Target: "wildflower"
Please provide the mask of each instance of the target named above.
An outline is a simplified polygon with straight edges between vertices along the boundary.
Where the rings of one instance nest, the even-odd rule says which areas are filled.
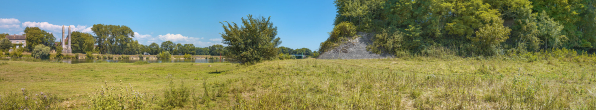
[[[43,95],[44,95],[42,91],[40,94]]]
[[[29,99],[28,98],[28,96],[25,96],[25,100]]]

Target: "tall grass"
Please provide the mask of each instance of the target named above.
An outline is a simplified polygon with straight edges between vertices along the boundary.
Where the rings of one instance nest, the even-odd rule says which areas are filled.
[[[22,87],[21,92],[13,92],[0,96],[0,109],[5,110],[26,109],[35,109],[33,110],[42,109],[55,109],[57,108],[56,104],[63,101],[64,99],[59,98],[55,95],[50,94],[42,92],[36,93],[29,92],[27,89],[23,88]]]
[[[289,109],[594,109],[596,105],[595,85],[596,79],[596,55],[562,49],[545,52],[530,52],[521,54],[485,57],[457,57],[447,56],[405,55],[399,58],[385,59],[337,60],[322,60],[312,59],[267,61],[250,66],[225,63],[215,63],[213,67],[201,64],[154,64],[148,65],[112,64],[64,65],[47,63],[51,68],[36,63],[22,62],[10,62],[6,66],[11,68],[28,67],[51,69],[58,67],[70,70],[60,74],[65,76],[52,78],[81,81],[77,79],[93,80],[97,79],[110,80],[127,80],[134,84],[115,86],[105,85],[92,93],[87,102],[92,107],[98,109]],[[11,72],[21,71],[4,68],[0,69],[11,73],[0,73],[9,82],[23,79],[23,82],[34,80],[32,76],[17,77]],[[150,89],[148,93],[136,91],[131,87]],[[431,55],[445,51],[425,52]],[[185,83],[173,83],[179,80]],[[83,75],[71,73],[85,73]],[[21,83],[10,83],[17,85]],[[77,106],[82,108],[87,106]]]

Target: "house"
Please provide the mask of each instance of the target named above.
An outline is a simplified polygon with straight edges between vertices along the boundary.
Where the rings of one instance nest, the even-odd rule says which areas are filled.
[[[17,45],[17,48],[24,47],[26,46],[26,35],[19,35],[13,34],[15,35],[7,35],[6,38],[9,39],[12,44],[22,44],[21,46]]]

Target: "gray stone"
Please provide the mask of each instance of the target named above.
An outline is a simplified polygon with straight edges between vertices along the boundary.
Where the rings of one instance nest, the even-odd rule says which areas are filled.
[[[361,37],[350,40],[344,43],[340,44],[340,46],[334,48],[326,52],[324,52],[317,58],[320,59],[370,59],[387,58],[391,58],[394,56],[389,54],[384,53],[382,54],[378,54],[371,52],[367,50],[367,46],[372,44],[373,43],[372,39],[374,35],[375,34],[369,33],[360,32],[356,34]]]

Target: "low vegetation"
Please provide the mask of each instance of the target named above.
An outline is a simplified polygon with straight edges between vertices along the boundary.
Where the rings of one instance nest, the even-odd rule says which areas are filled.
[[[56,94],[56,102],[48,105],[55,108],[90,109],[165,109],[169,108],[184,109],[260,109],[264,108],[279,109],[392,109],[396,108],[413,109],[595,109],[596,105],[595,85],[596,79],[596,54],[583,54],[564,49],[560,50],[543,51],[504,56],[480,57],[471,57],[463,58],[456,55],[449,55],[433,57],[405,56],[392,59],[333,60],[302,59],[265,61],[254,65],[242,66],[231,63],[211,63],[207,64],[189,63],[155,63],[140,65],[121,63],[103,63],[75,64],[11,61],[0,66],[1,88],[0,102],[13,98],[24,101],[24,96],[15,97],[10,92],[20,94],[21,87],[33,93]],[[8,104],[1,107],[7,108]]]
[[[32,52],[32,56],[35,58],[42,59],[49,59],[50,57],[49,58],[50,54],[50,47],[48,47],[44,45],[40,44],[41,45],[36,45]]]

